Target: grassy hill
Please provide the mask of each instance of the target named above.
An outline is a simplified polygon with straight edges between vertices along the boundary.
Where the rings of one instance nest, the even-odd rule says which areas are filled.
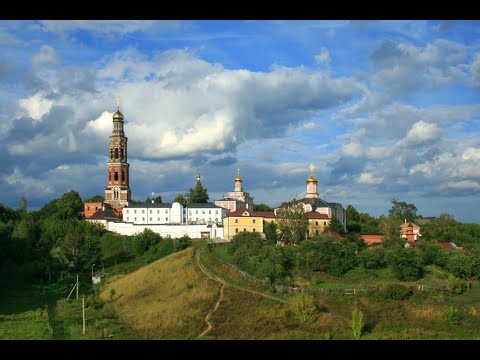
[[[220,285],[210,280],[199,271],[195,266],[192,259],[193,249],[189,248],[166,257],[127,275],[117,277],[106,284],[101,296],[105,300],[110,300],[111,289],[115,290],[112,303],[117,312],[118,316],[143,338],[152,339],[187,339],[196,338],[206,327],[204,318],[218,297]]]

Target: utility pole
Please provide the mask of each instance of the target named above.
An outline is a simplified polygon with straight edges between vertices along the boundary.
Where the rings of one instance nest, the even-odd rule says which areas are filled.
[[[76,282],[76,299],[78,299],[79,293],[79,284],[78,275],[77,273]]]
[[[82,312],[83,328],[83,335],[85,335],[85,312],[84,299],[84,295],[82,295]]]

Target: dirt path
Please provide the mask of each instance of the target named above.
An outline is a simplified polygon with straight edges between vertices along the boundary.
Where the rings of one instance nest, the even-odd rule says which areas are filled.
[[[197,337],[197,339],[203,336],[209,332],[213,327],[209,321],[209,320],[211,316],[218,308],[223,297],[223,290],[225,286],[225,284],[222,284],[220,291],[220,296],[213,309],[206,315],[205,320],[208,326],[208,328]]]

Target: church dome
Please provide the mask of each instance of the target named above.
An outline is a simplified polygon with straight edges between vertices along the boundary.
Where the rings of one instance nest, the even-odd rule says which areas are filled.
[[[124,117],[122,113],[118,110],[116,110],[118,111],[114,113],[113,117],[113,121],[123,121],[124,119]]]
[[[238,174],[235,179],[235,181],[242,181],[242,179]]]
[[[308,183],[312,182],[317,183],[318,183],[318,181],[313,175],[309,175],[311,176],[305,181]]]

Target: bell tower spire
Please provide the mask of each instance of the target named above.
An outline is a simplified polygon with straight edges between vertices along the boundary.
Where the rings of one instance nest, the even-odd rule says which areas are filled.
[[[131,191],[129,187],[129,164],[127,161],[127,143],[128,139],[125,135],[124,130],[124,117],[120,110],[120,98],[116,97],[117,106],[117,110],[113,115],[113,127],[112,134],[109,138],[109,150],[110,159],[107,166],[108,171],[107,176],[107,186],[105,190],[105,202],[120,207],[126,206],[131,199]]]
[[[306,181],[307,185],[307,191],[305,197],[308,198],[315,198],[319,199],[321,197],[320,196],[317,191],[317,187],[318,181],[315,177],[313,173],[313,172],[315,168],[314,164],[310,164],[309,166],[310,174]]]

